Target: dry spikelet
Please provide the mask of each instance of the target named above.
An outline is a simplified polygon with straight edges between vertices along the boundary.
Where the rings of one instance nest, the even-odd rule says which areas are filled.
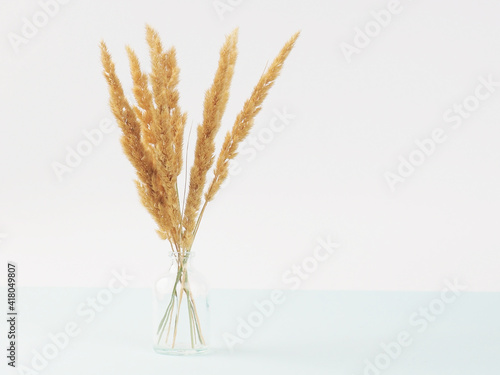
[[[166,85],[166,100],[168,111],[170,126],[172,127],[173,145],[174,160],[173,163],[173,172],[175,176],[179,175],[182,169],[182,158],[184,130],[187,119],[187,114],[182,112],[178,104],[179,96],[177,88],[179,81],[179,72],[180,70],[177,64],[176,53],[175,48],[172,47],[164,54],[165,64],[167,70]]]
[[[115,67],[107,48],[104,42],[101,42],[101,58],[104,70],[103,74],[109,86],[110,98],[110,106],[115,117],[123,133],[121,140],[124,152],[136,170],[139,180],[136,182],[142,202],[158,224],[160,233],[162,238],[166,238],[169,230],[169,224],[165,219],[163,214],[164,204],[162,189],[157,182],[156,169],[153,158],[141,141],[141,126],[133,110],[124,95],[123,89],[119,80],[116,74]]]
[[[195,160],[190,172],[189,192],[187,198],[183,221],[184,230],[183,241],[183,248],[189,248],[191,242],[192,242],[196,221],[200,207],[207,173],[214,163],[215,141],[215,137],[220,127],[222,117],[224,113],[229,96],[229,91],[236,61],[237,55],[237,43],[238,31],[236,28],[232,33],[227,36],[225,42],[220,51],[218,67],[211,87],[205,92],[203,119],[203,123],[197,127],[197,140],[195,150]]]
[[[101,42],[101,57],[104,70],[104,76],[108,83],[110,95],[110,106],[117,121],[123,132],[122,140],[125,152],[131,162],[137,170],[139,177],[142,181],[147,181],[149,177],[149,172],[153,170],[153,167],[151,158],[140,141],[141,137],[140,126],[133,110],[124,95],[120,81],[116,75],[114,63],[112,62],[111,57],[104,42]]]
[[[300,32],[296,32],[284,46],[267,70],[260,79],[253,91],[250,98],[246,101],[242,110],[238,115],[231,131],[227,133],[220,153],[218,157],[213,179],[205,195],[205,201],[208,202],[212,200],[222,184],[227,177],[228,173],[229,161],[237,155],[237,149],[239,144],[248,134],[253,125],[255,117],[261,109],[262,104],[274,82],[278,76],[283,66],[284,62],[293,48]]]
[[[152,70],[150,77],[156,107],[153,115],[153,131],[157,136],[157,157],[161,163],[166,169],[168,177],[174,176],[178,168],[175,152],[175,146],[173,142],[175,132],[180,125],[171,123],[174,114],[178,117],[173,120],[178,121],[182,116],[178,107],[178,93],[176,89],[178,81],[179,69],[176,62],[175,49],[173,48],[166,52],[163,51],[163,47],[158,34],[152,27],[146,26],[146,37],[150,50]]]
[[[155,102],[156,106],[153,112],[152,132],[155,134],[156,138],[155,156],[159,164],[163,166],[161,174],[164,181],[172,180],[173,176],[173,169],[172,167],[174,158],[172,142],[173,136],[173,129],[169,125],[170,115],[167,100],[167,67],[162,45],[157,32],[148,25],[146,29],[147,41],[150,48],[150,52],[152,71],[150,75],[150,79]]]
[[[164,52],[158,33],[148,25],[146,31],[146,38],[150,48],[152,71],[150,75],[150,79],[156,107],[153,113],[152,130],[156,137],[154,151],[156,161],[160,167],[157,171],[164,188],[167,204],[169,208],[165,214],[169,216],[169,220],[173,225],[171,236],[176,244],[180,243],[182,224],[182,220],[176,180],[182,168],[182,148],[184,128],[186,120],[186,115],[182,114],[178,106],[178,93],[176,88],[178,81],[179,69],[176,62],[175,49]]]
[[[154,134],[151,130],[153,119],[154,106],[153,101],[153,97],[148,85],[148,76],[141,71],[140,64],[136,54],[128,45],[126,48],[129,59],[131,75],[134,83],[133,89],[133,93],[140,110],[136,108],[135,112],[141,123],[141,128],[143,140],[147,146],[153,145],[155,142]]]

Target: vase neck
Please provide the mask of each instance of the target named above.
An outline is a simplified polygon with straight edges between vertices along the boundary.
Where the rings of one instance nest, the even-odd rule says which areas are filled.
[[[174,252],[170,253],[170,258],[173,266],[182,264],[188,266],[186,265],[190,265],[191,261],[194,256],[194,253],[190,252]]]

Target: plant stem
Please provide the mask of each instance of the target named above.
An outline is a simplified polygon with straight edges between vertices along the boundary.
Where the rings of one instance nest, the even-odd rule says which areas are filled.
[[[181,269],[182,276],[181,277],[181,287],[178,306],[177,311],[174,328],[173,339],[172,348],[174,348],[176,340],[177,334],[178,322],[180,310],[180,307],[182,303],[183,294],[184,290],[185,277],[184,266],[184,257],[185,256],[181,255],[179,256],[180,260],[179,261]]]
[[[190,245],[189,246],[189,252],[191,249],[193,244],[196,237],[197,232],[202,218],[206,207],[208,203],[208,201],[205,201],[205,202],[200,213],[196,222],[195,229],[194,228],[193,238]]]
[[[200,320],[198,316],[196,307],[195,302],[192,296],[193,295],[190,295],[190,299],[189,304],[190,302],[190,309],[191,307],[193,314],[194,312],[194,320],[196,325],[195,325],[200,341],[204,346],[205,344],[205,342],[200,325]]]
[[[180,255],[176,259],[178,269],[176,279],[172,290],[172,294],[168,305],[158,327],[157,333],[158,335],[158,344],[160,343],[166,329],[165,343],[168,344],[173,321],[172,348],[175,348],[182,302],[184,292],[186,295],[186,303],[188,311],[191,345],[193,349],[197,343],[206,344],[201,330],[200,321],[197,311],[195,301],[191,289],[188,272],[186,266],[186,258],[188,254],[177,253]],[[180,292],[176,291],[179,286]]]
[[[171,298],[164,315],[160,323],[157,331],[157,335],[159,331],[158,340],[158,345],[160,341],[164,331],[168,323],[168,328],[166,338],[168,340],[171,324],[172,318],[172,314],[177,294],[176,288],[180,279],[180,270],[178,270],[176,280],[172,292]],[[166,320],[168,316],[168,321]]]

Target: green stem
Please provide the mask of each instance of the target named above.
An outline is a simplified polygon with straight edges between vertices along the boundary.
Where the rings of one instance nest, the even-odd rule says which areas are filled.
[[[178,283],[179,284],[181,273],[179,269],[177,275],[172,292],[171,298],[168,306],[159,325],[157,330],[158,340],[158,345],[168,323],[168,328],[166,337],[166,341],[168,340],[172,319],[172,315],[175,302],[177,295],[177,291],[176,291]]]
[[[179,321],[183,293],[186,293],[186,301],[188,312],[190,332],[191,344],[192,349],[199,342],[204,345],[205,341],[202,332],[194,298],[192,294],[185,260],[184,256],[180,255],[177,259],[178,268],[176,278],[169,303],[158,327],[157,333],[158,335],[158,344],[159,344],[168,325],[168,327],[165,339],[165,343],[168,344],[172,323],[174,320],[173,328],[174,330],[173,335],[172,348],[175,347],[177,332]],[[177,288],[181,282],[179,295],[177,292]],[[175,318],[174,317],[174,312],[176,309]],[[177,307],[175,305],[177,301]]]
[[[182,303],[183,294],[185,286],[185,280],[186,274],[184,268],[185,264],[183,255],[179,254],[179,267],[181,267],[181,287],[178,305],[175,321],[172,346],[174,349],[177,336],[178,322],[180,312],[180,308]]]
[[[170,306],[173,302],[174,298],[175,295],[176,297],[176,288],[178,283],[180,279],[180,272],[178,271],[176,280],[174,284],[170,301],[166,311],[165,312],[161,321],[158,328],[157,333],[161,330],[160,329],[166,318],[168,310]]]

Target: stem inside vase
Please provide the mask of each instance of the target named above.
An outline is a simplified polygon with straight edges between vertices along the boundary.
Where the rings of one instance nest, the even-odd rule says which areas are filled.
[[[176,349],[196,349],[206,347],[206,342],[202,330],[201,320],[197,308],[195,298],[189,278],[189,273],[187,263],[189,254],[185,255],[177,254],[175,258],[176,273],[168,305],[165,310],[156,331],[156,346],[165,348]],[[179,329],[180,323],[189,324],[189,348],[186,348],[186,342],[179,343]]]

